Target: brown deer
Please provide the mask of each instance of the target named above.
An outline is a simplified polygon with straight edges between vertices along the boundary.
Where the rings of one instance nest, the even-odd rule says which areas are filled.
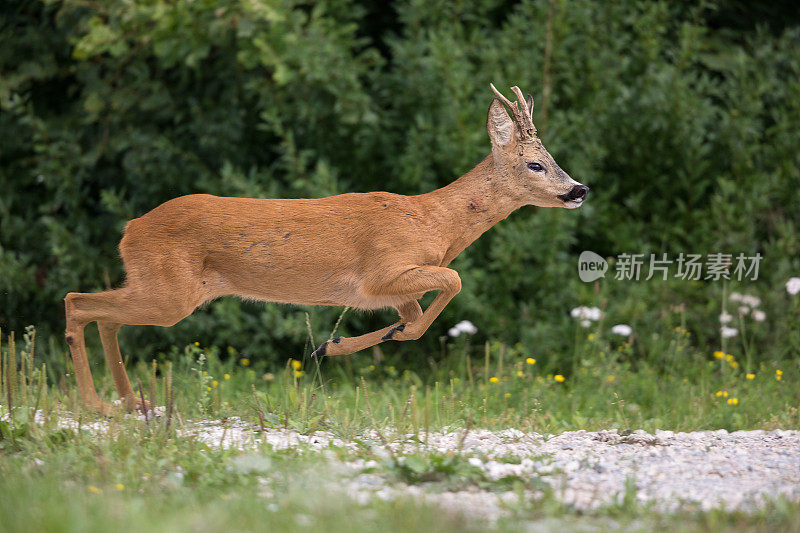
[[[127,224],[119,249],[127,275],[124,287],[99,293],[70,293],[66,295],[66,334],[83,403],[103,413],[110,409],[96,394],[86,354],[83,331],[88,322],[97,321],[103,349],[119,396],[129,411],[141,403],[132,390],[120,353],[116,334],[122,325],[172,326],[206,302],[227,295],[263,301],[308,305],[345,306],[362,309],[396,308],[400,321],[375,332],[327,341],[314,351],[314,356],[351,354],[387,340],[417,340],[462,287],[459,275],[447,265],[484,232],[523,205],[576,208],[584,202],[589,188],[572,180],[555,162],[539,140],[532,118],[533,101],[513,86],[517,101],[512,103],[491,85],[496,96],[488,110],[487,128],[493,151],[474,168],[445,187],[421,195],[407,196],[385,192],[351,193],[317,199],[252,199],[193,194],[170,200]],[[418,301],[427,291],[440,291],[424,313]]]

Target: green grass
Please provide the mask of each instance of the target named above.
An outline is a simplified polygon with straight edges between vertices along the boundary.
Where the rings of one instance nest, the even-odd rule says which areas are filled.
[[[136,389],[158,404],[171,406],[169,415],[150,421],[119,415],[105,421],[112,430],[100,435],[85,428],[98,418],[81,410],[72,379],[62,381],[37,360],[33,330],[29,330],[18,347],[4,338],[0,376],[2,399],[0,431],[0,518],[4,531],[252,530],[293,531],[303,527],[333,531],[485,530],[489,526],[468,517],[443,515],[437,508],[406,498],[358,504],[342,495],[334,459],[377,459],[376,471],[398,482],[431,485],[442,491],[474,486],[494,491],[524,491],[524,481],[488,482],[460,456],[419,453],[399,462],[380,453],[381,444],[359,440],[364,431],[380,427],[382,440],[404,433],[418,433],[445,428],[511,428],[550,434],[572,429],[669,430],[800,428],[798,373],[797,363],[763,364],[746,372],[737,361],[692,349],[679,327],[666,339],[661,356],[635,361],[628,343],[579,331],[576,335],[576,360],[569,368],[550,368],[517,348],[498,345],[471,347],[463,339],[447,344],[422,373],[377,360],[367,354],[341,359],[288,361],[276,369],[243,358],[233,349],[191,345],[160,356],[157,363],[135,365],[129,370]],[[590,513],[575,513],[544,491],[538,500],[524,499],[512,507],[510,516],[491,526],[498,530],[518,530],[522,522],[573,527],[694,530],[793,529],[800,527],[800,506],[779,501],[754,514],[724,512],[666,515],[635,505],[632,497]],[[275,450],[267,445],[246,453],[209,446],[182,431],[187,421],[234,416],[264,427],[285,427],[305,433],[323,429],[338,437],[362,443],[358,450],[311,453],[299,449]],[[94,372],[102,397],[114,399],[113,386],[102,370]],[[64,415],[79,421],[85,427],[72,429],[58,426]],[[45,414],[40,424],[30,421],[35,407]],[[8,402],[17,407],[9,418]]]

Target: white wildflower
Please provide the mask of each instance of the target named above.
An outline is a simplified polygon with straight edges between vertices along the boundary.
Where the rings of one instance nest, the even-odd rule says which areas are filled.
[[[725,311],[719,315],[719,322],[724,325],[725,324],[729,323],[732,319],[733,318],[731,314]]]
[[[766,319],[766,315],[764,311],[758,310],[753,310],[752,315],[753,319],[757,322],[762,322]]]
[[[599,321],[602,316],[602,313],[600,309],[596,307],[592,307],[588,309],[587,319],[588,318],[594,321]]]
[[[733,292],[732,294],[731,292],[729,299],[733,302],[741,302],[743,297],[743,295],[739,293],[735,292]]]
[[[629,336],[633,333],[632,327],[626,324],[616,324],[611,329],[612,333],[623,336]]]
[[[454,327],[458,329],[460,332],[472,335],[477,333],[478,329],[473,323],[468,320],[462,320],[461,322],[457,323]]]
[[[738,329],[731,327],[721,327],[720,331],[722,338],[730,338],[735,337],[738,333]]]
[[[477,333],[478,329],[473,323],[467,320],[462,320],[454,326],[448,330],[448,335],[455,338],[459,336],[463,333],[471,335]]]
[[[796,277],[791,277],[786,283],[786,291],[791,295],[797,295],[800,291],[800,278]]]
[[[583,320],[596,321],[600,320],[602,316],[602,311],[596,307],[592,307],[580,306],[571,310],[570,315],[574,318],[579,318]]]
[[[743,296],[741,302],[744,304],[754,308],[759,306],[761,302],[760,298],[756,296],[747,294]]]
[[[592,323],[590,320],[586,319],[580,321],[580,325],[585,328],[586,328],[590,327]]]
[[[739,306],[738,311],[740,315],[746,315],[750,313],[750,307],[749,307],[745,305],[741,305],[743,306]]]

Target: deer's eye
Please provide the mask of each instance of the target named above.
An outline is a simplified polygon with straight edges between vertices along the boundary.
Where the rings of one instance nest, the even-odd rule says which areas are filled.
[[[527,167],[531,170],[536,172],[540,172],[544,170],[544,168],[540,163],[536,162],[529,162],[528,164],[527,162]]]

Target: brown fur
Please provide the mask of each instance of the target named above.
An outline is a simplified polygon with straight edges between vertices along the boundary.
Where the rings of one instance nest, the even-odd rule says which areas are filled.
[[[462,286],[457,272],[446,267],[463,250],[489,228],[523,205],[565,206],[557,197],[577,184],[558,167],[538,139],[521,136],[516,122],[511,120],[498,99],[493,100],[487,124],[493,147],[492,154],[463,176],[443,188],[414,197],[385,192],[353,193],[318,199],[266,199],[232,198],[198,194],[176,198],[129,222],[119,248],[128,278],[123,288],[99,293],[69,293],[65,299],[67,323],[66,334],[82,399],[86,405],[102,411],[109,410],[95,392],[84,347],[83,330],[87,323],[97,320],[105,355],[119,395],[130,410],[138,403],[127,377],[117,343],[117,332],[121,324],[171,326],[193,312],[199,305],[227,294],[264,301],[309,305],[348,306],[361,309],[396,308],[400,315],[400,323],[363,335],[321,345],[317,355],[347,355],[386,340],[418,339]],[[424,313],[417,300],[428,291],[441,291]],[[539,161],[547,171],[533,173],[525,165],[531,161]]]

